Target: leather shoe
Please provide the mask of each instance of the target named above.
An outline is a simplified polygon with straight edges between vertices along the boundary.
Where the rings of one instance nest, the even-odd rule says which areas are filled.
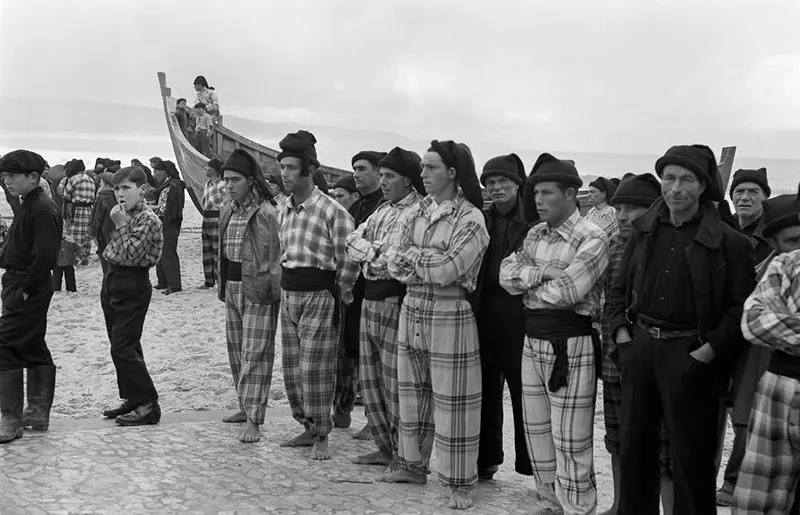
[[[485,469],[480,469],[478,473],[479,477],[479,480],[484,481],[492,480],[494,475],[498,470],[498,465],[494,465]]]
[[[155,424],[159,423],[161,416],[161,411],[158,402],[156,400],[142,404],[132,412],[125,415],[121,415],[116,418],[116,424],[124,426],[135,426]]]
[[[167,289],[162,291],[161,293],[164,295],[169,295],[182,291],[181,289],[173,289],[169,288]]]
[[[119,407],[103,411],[103,418],[115,418],[121,415],[127,414],[133,411],[137,408],[136,404],[132,403],[125,398],[122,403]]]
[[[153,286],[153,289],[159,290],[163,290],[167,289],[167,285],[159,284],[155,284],[157,285]]]

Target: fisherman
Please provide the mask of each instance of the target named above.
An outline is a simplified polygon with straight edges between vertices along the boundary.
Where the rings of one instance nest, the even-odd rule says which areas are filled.
[[[282,138],[278,158],[285,189],[291,194],[290,201],[279,211],[282,277],[281,323],[284,379],[293,416],[305,429],[303,433],[281,444],[288,447],[312,446],[311,458],[315,460],[330,460],[328,436],[332,428],[331,411],[335,388],[341,311],[340,304],[349,305],[352,301],[352,288],[358,274],[358,265],[346,255],[346,238],[354,229],[352,218],[346,210],[315,186],[315,176],[319,166],[314,145],[317,141],[310,132],[302,130]]]
[[[395,146],[379,163],[380,186],[386,202],[382,203],[371,216],[347,237],[347,251],[350,258],[361,265],[365,284],[361,320],[359,368],[368,429],[379,450],[354,458],[353,463],[390,465],[397,460],[397,433],[399,425],[399,404],[397,388],[397,333],[402,299],[405,293],[405,286],[390,276],[387,269],[387,249],[399,243],[403,228],[403,218],[416,206],[424,192],[422,183],[420,157],[413,152]]]
[[[78,260],[82,266],[88,265],[91,248],[91,237],[89,229],[96,190],[95,182],[86,174],[84,162],[76,158],[65,166],[65,176],[59,189],[64,203],[69,205],[68,210],[69,214],[66,232],[79,247]]]
[[[475,290],[482,257],[490,241],[481,211],[483,200],[471,152],[465,144],[434,140],[422,159],[422,179],[427,195],[405,218],[401,242],[387,251],[388,269],[391,276],[408,287],[402,305],[398,330],[398,385],[400,420],[397,469],[386,472],[381,481],[426,484],[431,452],[435,441],[440,482],[451,489],[449,508],[468,509],[473,503],[470,492],[477,482],[477,458],[480,432],[481,388],[480,351],[475,317],[466,295]]]
[[[609,204],[614,195],[616,187],[610,180],[603,177],[599,177],[589,184],[589,202],[593,206],[586,214],[586,219],[591,222],[599,226],[606,234],[610,239],[618,234],[619,230],[615,213],[615,209]]]
[[[108,262],[102,257],[105,249],[110,239],[110,233],[116,228],[109,215],[114,206],[117,205],[116,195],[114,190],[113,181],[114,174],[110,172],[102,172],[100,175],[101,185],[95,200],[93,207],[90,225],[90,234],[95,240],[97,247],[97,251],[104,276],[108,270]]]
[[[158,282],[154,289],[163,290],[161,294],[168,295],[182,291],[180,261],[177,250],[179,234],[181,229],[185,199],[185,184],[180,180],[179,173],[174,163],[168,160],[158,162],[155,169],[158,177],[157,202],[154,211],[161,221],[164,235],[163,242],[163,252],[156,268]]]
[[[54,202],[44,194],[38,184],[46,162],[39,154],[26,150],[14,150],[0,158],[0,175],[11,196],[23,199],[7,233],[0,257],[0,265],[5,271],[2,280],[2,313],[0,320],[0,444],[22,437],[24,427],[30,427],[34,430],[47,430],[55,387],[56,368],[45,340],[48,311],[53,292],[51,271],[56,264],[60,248],[62,233],[62,220]],[[23,412],[24,396],[24,384],[23,369],[27,370],[27,407]]]
[[[529,231],[521,249],[503,260],[500,269],[500,285],[512,294],[524,294],[526,318],[526,335],[522,360],[522,390],[528,447],[537,484],[536,493],[540,510],[571,513],[594,513],[597,504],[592,451],[593,423],[599,341],[593,331],[591,316],[600,306],[602,278],[609,263],[608,237],[597,225],[581,217],[575,203],[582,181],[574,165],[546,153],[539,156],[528,180],[534,187],[536,206],[542,221]]]
[[[739,324],[742,306],[754,285],[753,249],[746,237],[724,224],[714,203],[723,200],[715,156],[706,145],[674,146],[655,162],[656,173],[662,178],[662,197],[632,226],[637,230],[627,246],[618,275],[608,298],[609,331],[618,347],[622,386],[620,446],[620,477],[622,485],[631,485],[621,489],[620,508],[623,513],[647,514],[659,512],[659,429],[663,419],[669,437],[673,468],[675,514],[715,513],[717,428],[721,395],[727,385],[728,369],[743,345]]]
[[[730,196],[734,205],[737,220],[742,232],[752,239],[755,249],[756,264],[762,262],[772,251],[769,244],[760,233],[760,224],[763,211],[762,202],[771,196],[771,191],[768,180],[766,167],[755,170],[751,169],[740,169],[735,172],[730,186]]]
[[[800,190],[797,195],[784,195],[764,202],[763,235],[770,239],[776,251],[754,291],[745,303],[741,329],[748,341],[772,352],[768,367],[761,377],[756,390],[748,430],[746,450],[737,479],[733,501],[733,513],[800,514],[800,448],[797,444],[800,438],[800,327],[797,322],[800,318]]]
[[[201,229],[202,253],[202,261],[205,282],[200,289],[212,288],[216,283],[218,274],[217,265],[217,258],[219,253],[220,233],[220,209],[225,199],[226,187],[226,182],[221,176],[221,170],[222,162],[215,158],[208,161],[205,172],[207,180],[204,189],[201,204],[203,211],[203,219]],[[265,197],[270,200],[271,195]]]
[[[260,427],[264,422],[273,371],[275,338],[280,304],[280,272],[279,263],[281,251],[278,239],[278,210],[272,202],[269,189],[254,158],[244,150],[238,149],[233,151],[221,167],[230,198],[223,206],[219,221],[221,248],[219,255],[220,267],[219,297],[226,305],[226,331],[229,360],[240,407],[239,413],[223,418],[224,422],[246,422],[246,426],[239,437],[240,442],[252,443],[260,440]]]
[[[108,273],[104,276],[101,294],[101,303],[111,347],[111,355],[116,371],[119,393],[122,403],[118,408],[105,410],[102,415],[107,418],[115,418],[117,424],[125,426],[157,424],[161,417],[158,395],[144,360],[141,342],[142,331],[152,294],[149,271],[160,259],[164,241],[160,220],[144,201],[143,191],[146,180],[146,174],[138,167],[127,167],[115,173],[113,181],[118,202],[109,215],[115,226],[102,257],[108,262]]]
[[[360,195],[356,187],[354,178],[351,176],[344,176],[335,183],[331,192],[331,197],[344,207],[349,213],[351,207],[360,199]]]
[[[522,402],[521,366],[525,319],[521,295],[511,295],[499,285],[499,272],[502,259],[520,247],[530,227],[522,213],[522,186],[527,178],[522,160],[515,153],[492,158],[484,165],[480,180],[491,196],[492,203],[483,213],[490,240],[481,268],[473,301],[479,334],[482,371],[482,403],[480,444],[477,463],[479,479],[490,480],[504,461],[503,442],[503,408],[504,386],[507,382],[512,404],[515,454],[515,470],[522,475],[532,475],[531,461],[527,453]]]

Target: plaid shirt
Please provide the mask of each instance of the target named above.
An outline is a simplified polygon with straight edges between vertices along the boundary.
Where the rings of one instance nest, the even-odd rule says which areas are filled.
[[[610,333],[609,318],[610,313],[604,305],[602,319],[603,358],[602,369],[602,380],[612,382],[620,382],[621,378],[617,367],[611,359],[610,355],[616,347],[616,344]],[[611,238],[609,248],[609,264],[603,282],[604,299],[608,299],[610,294],[611,287],[616,279],[620,269],[627,242],[619,233]]]
[[[747,340],[756,345],[764,346],[800,357],[800,249],[789,253],[778,255],[770,264],[765,274],[745,303],[741,326],[743,334]]]
[[[353,260],[362,264],[362,271],[365,279],[371,280],[391,279],[387,267],[386,249],[399,245],[402,234],[404,215],[410,212],[410,208],[414,207],[419,201],[421,197],[413,191],[396,203],[390,202],[383,202],[371,216],[352,233],[347,238],[347,254]]]
[[[524,305],[531,309],[569,309],[580,315],[590,316],[599,308],[603,284],[601,280],[609,264],[609,248],[608,239],[604,232],[594,224],[582,218],[577,210],[558,228],[552,228],[545,222],[538,224],[529,231],[521,249],[503,260],[500,269],[500,285],[513,295],[524,293]],[[542,278],[546,265],[563,271],[557,280],[546,281]]]
[[[205,183],[201,204],[202,210],[219,210],[226,197],[225,181],[222,179],[210,179]]]
[[[131,209],[127,210],[127,219],[126,224],[110,233],[108,244],[102,256],[111,264],[130,267],[150,267],[155,266],[161,256],[163,245],[163,237],[161,221],[149,207],[142,200]]]
[[[85,173],[81,172],[68,179],[63,191],[63,198],[70,202],[92,203],[94,201],[96,188],[94,181]]]
[[[409,210],[402,220],[402,232],[399,244],[387,250],[388,270],[392,277],[407,285],[461,286],[469,292],[475,291],[482,258],[488,246],[489,238],[482,212],[467,201],[460,189],[455,200],[438,203],[429,195]]]
[[[603,230],[609,238],[611,238],[619,233],[619,229],[614,208],[608,204],[601,208],[594,207],[588,211],[585,218],[589,221],[595,224]]]
[[[354,229],[354,223],[350,214],[338,203],[314,187],[310,196],[299,205],[295,205],[294,197],[280,207],[279,216],[280,231],[279,238],[282,250],[281,265],[289,269],[308,267],[331,271],[335,270],[340,299],[347,305],[353,301],[352,289],[359,272],[359,264],[347,257],[346,246],[346,238]]]
[[[52,198],[52,193],[49,181],[43,177],[41,177],[39,183],[39,185],[47,197]]]
[[[247,197],[244,203],[239,203],[235,201],[231,201],[231,210],[232,212],[228,227],[225,232],[225,236],[223,250],[224,255],[231,261],[238,262],[242,262],[241,249],[248,221],[253,211],[258,208],[258,203],[252,194]]]

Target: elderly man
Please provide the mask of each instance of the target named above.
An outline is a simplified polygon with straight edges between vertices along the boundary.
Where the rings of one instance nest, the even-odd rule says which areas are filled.
[[[752,239],[755,249],[755,259],[758,264],[767,257],[772,250],[760,231],[760,224],[763,211],[762,204],[764,200],[770,197],[771,191],[768,180],[766,167],[755,170],[749,169],[740,169],[735,172],[731,183],[730,194],[735,210],[737,219],[742,232]]]
[[[616,187],[611,181],[603,177],[599,177],[590,183],[589,188],[589,201],[593,207],[587,212],[586,217],[587,220],[599,226],[607,235],[610,238],[618,234],[619,230],[615,213],[615,209],[609,204],[614,195]]]
[[[338,180],[334,185],[331,191],[330,196],[345,208],[349,213],[351,208],[359,199],[360,195],[356,187],[354,178],[351,176],[345,176]]]
[[[535,204],[542,221],[529,231],[521,249],[504,259],[500,268],[500,285],[512,294],[524,294],[526,321],[522,365],[522,391],[527,439],[536,485],[539,513],[591,514],[595,512],[597,502],[593,463],[592,435],[596,387],[596,368],[599,364],[600,342],[592,327],[591,315],[600,308],[602,279],[608,265],[608,238],[598,226],[581,217],[576,206],[577,191],[583,183],[574,165],[546,153],[539,156],[528,181],[534,188]]]
[[[673,469],[675,514],[715,513],[717,428],[721,395],[729,374],[729,363],[735,360],[743,344],[739,325],[743,304],[755,284],[752,246],[747,238],[722,222],[714,203],[723,200],[715,156],[706,145],[673,146],[656,163],[656,171],[662,179],[662,199],[657,200],[646,214],[633,223],[636,232],[627,246],[620,270],[609,296],[609,329],[618,347],[622,386],[620,461],[622,488],[619,508],[624,513],[659,514],[659,432],[662,419],[669,435]]]

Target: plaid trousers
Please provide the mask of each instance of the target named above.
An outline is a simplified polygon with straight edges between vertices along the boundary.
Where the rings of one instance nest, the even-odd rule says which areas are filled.
[[[293,417],[317,438],[326,437],[332,429],[331,410],[334,396],[339,338],[339,328],[333,324],[335,304],[333,296],[327,291],[317,291],[305,292],[284,290],[282,294],[281,311],[282,356],[285,386]]]
[[[219,246],[219,216],[214,217],[204,217],[201,226],[202,256],[202,261],[205,283],[210,284],[215,284],[218,278],[217,261]]]
[[[594,513],[597,505],[596,484],[593,467],[593,424],[596,389],[596,380],[594,351],[591,336],[568,338],[567,351],[569,369],[567,379],[567,385],[554,392],[548,390],[548,381],[556,358],[550,341],[526,337],[523,349],[522,372],[523,409],[529,456],[531,457],[534,476],[538,484],[555,484],[555,496],[559,504],[547,502],[549,508],[567,514],[585,514]]]
[[[80,248],[77,257],[81,259],[88,258],[91,252],[92,239],[89,231],[90,227],[92,211],[92,207],[75,206],[74,210],[74,214],[67,227],[67,234],[69,234]]]
[[[398,356],[397,360],[400,421],[398,440],[399,465],[406,470],[422,474],[430,473],[429,462],[435,437],[439,479],[441,483],[452,488],[472,486],[477,483],[477,458],[479,447],[482,381],[477,326],[470,304],[465,300],[464,291],[461,287],[435,287],[427,286],[409,286],[401,310],[398,331]]]
[[[604,422],[606,434],[604,440],[607,451],[612,455],[619,456],[621,407],[622,401],[622,384],[618,381],[603,381],[603,406]]]
[[[271,383],[275,352],[275,340],[278,317],[279,304],[257,304],[246,299],[240,281],[227,281],[225,294],[227,350],[234,384],[241,409],[246,413],[249,421],[261,425],[264,421]]]
[[[758,384],[751,413],[746,450],[736,485],[732,510],[734,514],[788,514],[794,504],[800,478],[800,381],[766,371]]]
[[[397,452],[397,431],[399,423],[399,402],[397,384],[397,359],[398,353],[397,334],[400,312],[399,298],[390,299],[381,301],[365,300],[362,306],[360,332],[360,374],[366,415],[375,443],[381,451],[392,454]]]

